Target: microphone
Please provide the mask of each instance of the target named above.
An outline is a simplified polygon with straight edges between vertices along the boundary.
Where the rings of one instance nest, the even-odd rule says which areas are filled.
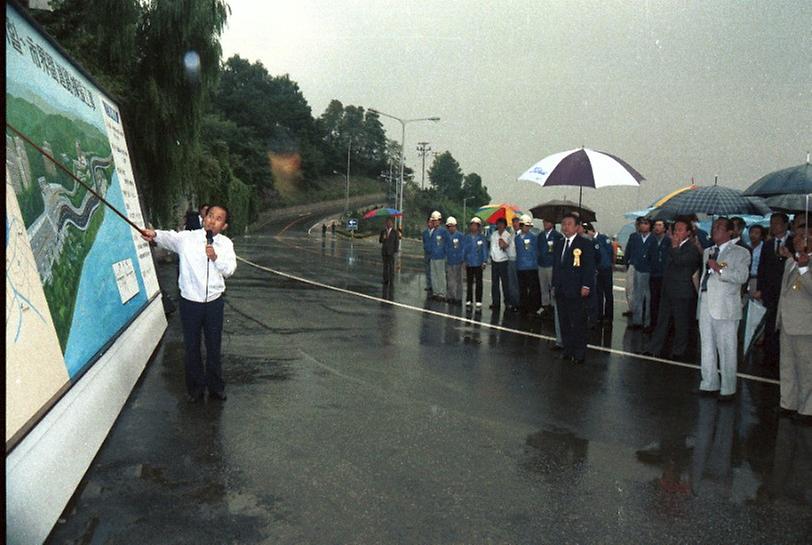
[[[208,246],[213,244],[213,232],[210,230],[206,230],[206,238]]]

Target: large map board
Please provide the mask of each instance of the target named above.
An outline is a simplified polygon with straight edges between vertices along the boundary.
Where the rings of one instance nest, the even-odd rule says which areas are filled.
[[[7,449],[93,364],[160,291],[149,246],[130,225],[106,207],[100,200],[7,126],[6,135],[6,438]],[[6,121],[140,226],[144,223],[119,110],[114,101],[16,7],[6,3]]]

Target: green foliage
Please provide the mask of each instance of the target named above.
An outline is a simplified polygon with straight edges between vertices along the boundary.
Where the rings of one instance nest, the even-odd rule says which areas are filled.
[[[447,151],[438,157],[438,161],[443,157],[443,163],[436,170],[432,167],[436,177],[431,179],[435,187],[421,190],[415,183],[408,183],[404,196],[404,236],[417,237],[425,227],[427,217],[435,210],[440,211],[445,219],[453,215],[463,228],[473,215],[473,211],[491,200],[479,174],[471,173],[463,177],[459,165]],[[435,180],[451,180],[451,184],[437,186]],[[463,183],[455,190],[456,179]],[[441,190],[442,187],[447,191],[451,187],[450,195]]]
[[[463,198],[469,198],[466,202],[468,206],[475,209],[489,203],[491,199],[486,186],[483,185],[481,176],[476,173],[471,173],[465,176],[462,189]]]
[[[432,184],[437,191],[438,195],[447,199],[461,199],[463,178],[463,174],[459,164],[453,157],[450,152],[446,151],[436,158],[428,172],[429,178]]]
[[[337,171],[346,171],[348,149],[349,150],[351,171],[369,176],[378,176],[386,167],[391,158],[387,138],[378,114],[353,105],[343,106],[339,100],[332,100],[319,120],[318,127],[322,134],[322,141],[324,145],[325,166]]]

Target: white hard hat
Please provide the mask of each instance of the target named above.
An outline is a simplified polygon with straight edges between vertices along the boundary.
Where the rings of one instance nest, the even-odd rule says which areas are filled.
[[[452,225],[456,226],[457,225],[457,221],[453,216],[449,216],[446,222],[446,225]]]
[[[524,214],[519,218],[520,224],[529,225],[531,225],[532,227],[533,221],[532,217],[528,214]]]
[[[430,216],[430,219],[433,220],[441,220],[442,218],[442,214],[438,211],[433,211]]]
[[[471,219],[470,223],[475,223],[481,225],[482,222],[480,218],[475,216]]]

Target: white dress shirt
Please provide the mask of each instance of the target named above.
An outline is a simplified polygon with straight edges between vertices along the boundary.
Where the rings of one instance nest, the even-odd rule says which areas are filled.
[[[492,262],[501,262],[508,261],[510,248],[514,248],[514,253],[515,251],[511,235],[506,229],[501,235],[496,230],[491,236],[491,240],[490,255]],[[507,250],[503,250],[498,243],[500,239],[505,241],[508,245]]]
[[[750,277],[754,278],[758,276],[758,271],[760,260],[761,253],[764,246],[764,242],[762,240],[757,246],[753,247],[751,252],[752,258],[751,262]]]
[[[210,261],[206,254],[206,231],[202,229],[181,232],[157,230],[155,240],[157,245],[178,254],[180,267],[179,286],[182,297],[188,301],[199,302],[210,302],[220,297],[225,290],[225,279],[231,276],[236,268],[236,257],[231,240],[222,234],[215,235],[212,245],[217,256],[217,261]],[[208,275],[208,287],[206,283]]]
[[[563,259],[568,247],[571,249],[574,241],[578,234],[576,233],[569,237],[564,237],[565,241],[563,246],[562,253],[559,257],[559,261],[563,261]]]

